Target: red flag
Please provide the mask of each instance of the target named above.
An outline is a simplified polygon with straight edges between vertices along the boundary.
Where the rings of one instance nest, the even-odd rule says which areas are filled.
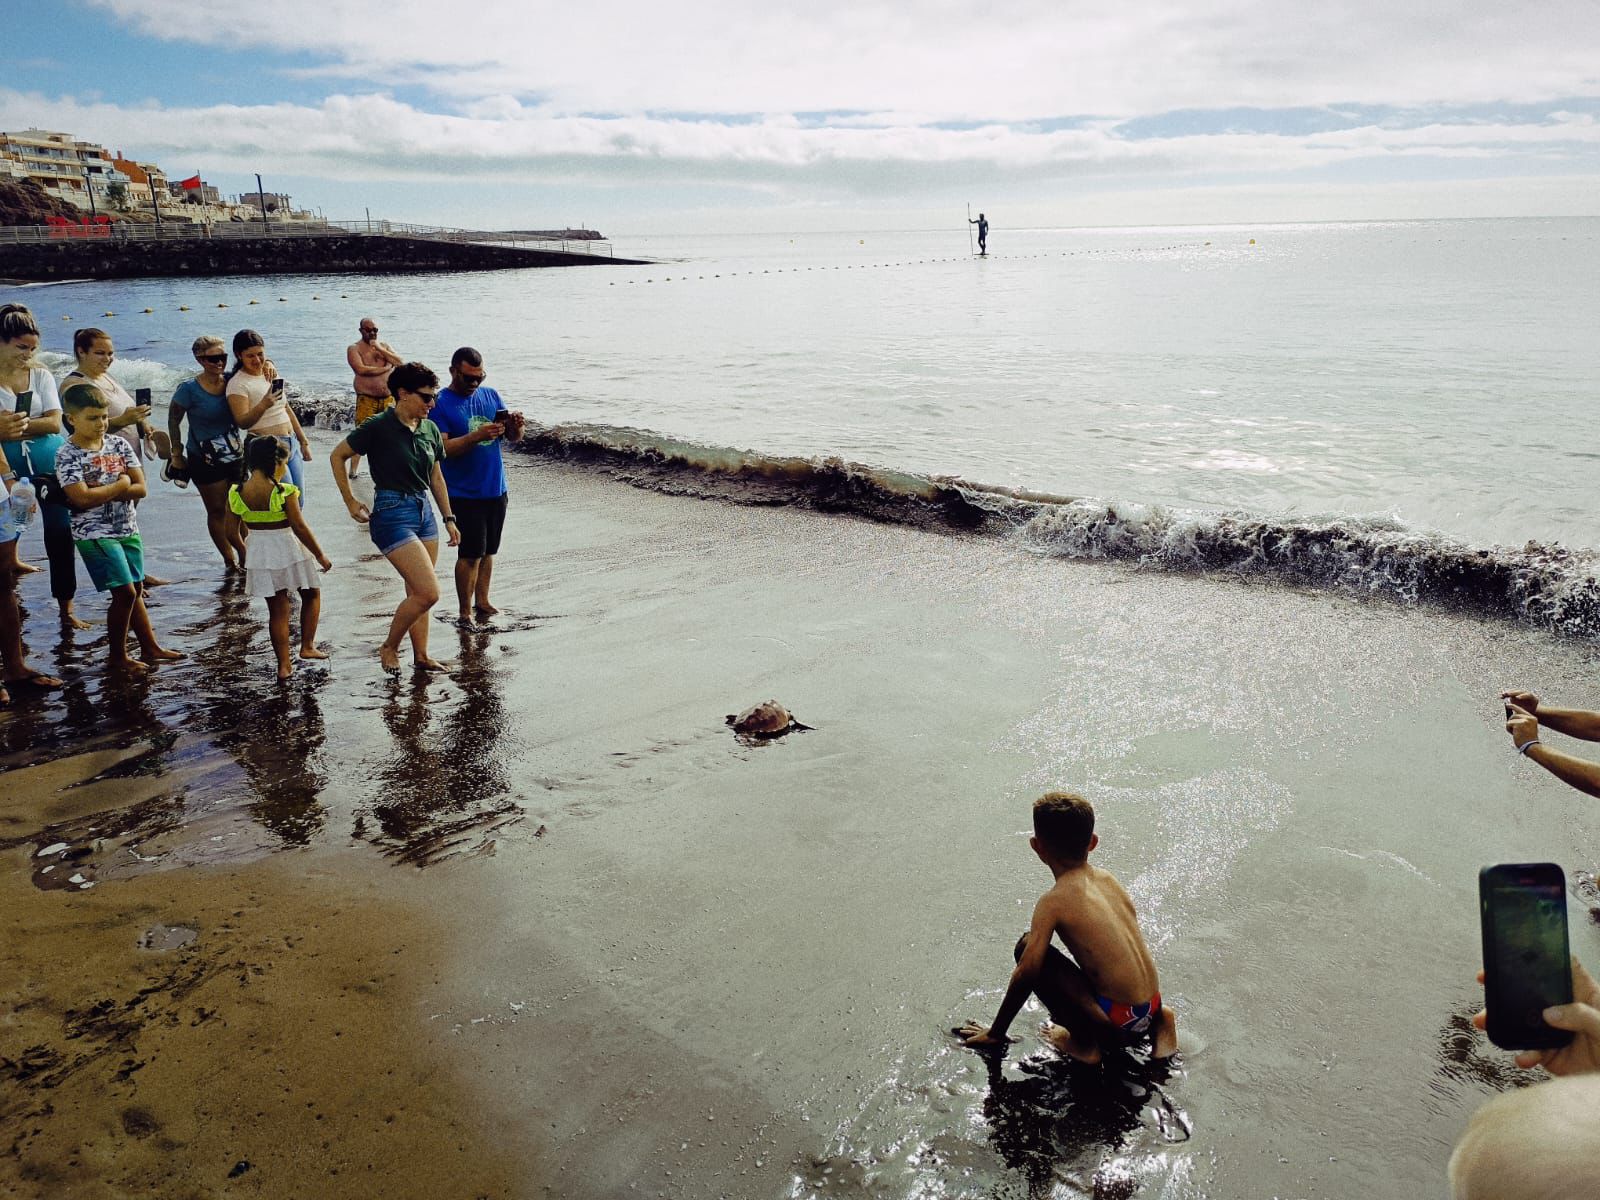
[[[180,182],[179,186],[186,190],[192,190],[202,188],[202,180],[200,174],[196,175]]]

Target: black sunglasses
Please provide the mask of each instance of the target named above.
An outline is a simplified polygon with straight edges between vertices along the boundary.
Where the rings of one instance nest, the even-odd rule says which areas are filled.
[[[218,354],[212,354],[196,355],[197,359],[203,362],[210,363],[225,363],[227,359],[226,353],[220,353]]]
[[[437,390],[420,390],[412,393],[429,401],[436,401],[438,394]]]

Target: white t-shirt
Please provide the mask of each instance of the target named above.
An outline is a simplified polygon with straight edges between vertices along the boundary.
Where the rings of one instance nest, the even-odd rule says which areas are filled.
[[[264,375],[252,375],[240,369],[228,380],[225,395],[230,398],[237,395],[244,398],[247,409],[255,407],[267,394],[272,383]],[[289,419],[285,392],[280,392],[277,400],[269,406],[253,426],[246,428],[245,432],[254,434],[291,433],[292,429]]]

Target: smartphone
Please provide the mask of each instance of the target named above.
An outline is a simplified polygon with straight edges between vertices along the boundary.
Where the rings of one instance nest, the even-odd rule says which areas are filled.
[[[285,380],[281,377],[273,380],[269,389],[272,394],[278,394],[283,392],[285,387]]]
[[[1571,972],[1567,919],[1566,879],[1561,867],[1551,863],[1486,865],[1479,874],[1480,907],[1488,1037],[1497,1047],[1513,1050],[1551,1048],[1566,1045],[1574,1035],[1545,1024],[1542,1014],[1546,1007],[1572,1003]]]
[[[147,406],[151,404],[152,400],[152,389],[149,387],[140,387],[135,389],[134,397],[136,405]]]
[[[510,419],[510,412],[502,408],[496,410],[493,417],[493,422],[502,424],[507,423]]]

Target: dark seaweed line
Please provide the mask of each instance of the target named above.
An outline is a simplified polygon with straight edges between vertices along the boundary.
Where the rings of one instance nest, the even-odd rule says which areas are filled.
[[[1473,547],[1436,535],[1349,519],[1282,521],[1239,514],[1184,514],[1152,506],[1123,511],[1117,505],[874,468],[836,458],[779,457],[679,442],[641,431],[590,426],[557,426],[531,430],[518,448],[534,456],[596,468],[617,479],[658,492],[757,506],[789,506],[938,531],[1015,537],[1033,551],[1078,559],[1107,559],[1182,571],[1246,575],[1515,621],[1568,637],[1600,641],[1600,565],[1593,555],[1531,542],[1521,549]]]

